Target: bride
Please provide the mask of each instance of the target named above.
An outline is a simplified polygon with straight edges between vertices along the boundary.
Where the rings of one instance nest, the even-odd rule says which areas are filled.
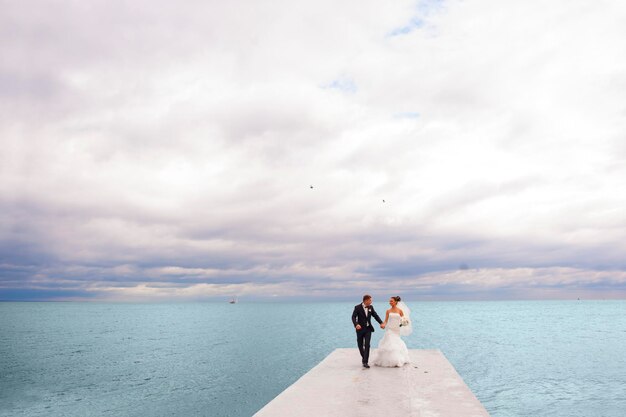
[[[406,304],[402,302],[400,296],[390,297],[389,303],[391,308],[386,311],[385,322],[380,326],[385,329],[385,333],[379,344],[374,357],[374,365],[385,367],[400,367],[407,363],[410,363],[409,353],[406,345],[400,336],[405,336],[411,334],[412,328],[410,317],[410,310]]]

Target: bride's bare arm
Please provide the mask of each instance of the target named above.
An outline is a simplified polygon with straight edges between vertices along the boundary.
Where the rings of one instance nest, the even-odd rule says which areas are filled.
[[[403,317],[404,315],[403,311],[401,310],[403,309],[398,309],[399,311],[400,316]]]
[[[391,310],[387,310],[386,313],[385,321],[382,323],[381,327],[387,326],[386,325],[388,321],[389,315],[389,311]]]

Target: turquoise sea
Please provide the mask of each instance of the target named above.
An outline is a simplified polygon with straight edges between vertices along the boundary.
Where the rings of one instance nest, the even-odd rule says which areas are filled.
[[[184,303],[0,302],[0,416],[182,416],[249,417],[338,347],[357,347],[349,315],[358,300],[352,303]],[[626,415],[626,300],[609,301],[502,301],[480,302],[407,302],[413,313],[414,333],[405,339],[409,348],[440,348],[492,416],[622,417]],[[375,331],[371,345],[376,346],[383,333]],[[382,314],[388,305],[375,301],[375,308]]]

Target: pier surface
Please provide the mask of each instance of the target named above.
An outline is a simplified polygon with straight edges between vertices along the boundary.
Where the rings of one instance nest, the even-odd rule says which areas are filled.
[[[400,368],[384,368],[371,365],[370,370],[362,367],[358,350],[354,349],[337,349],[311,370],[254,415],[254,417],[284,417],[288,416],[309,417],[347,417],[378,416],[419,417],[489,417],[488,413],[440,350],[409,350],[412,363]],[[376,357],[373,349],[370,358]]]

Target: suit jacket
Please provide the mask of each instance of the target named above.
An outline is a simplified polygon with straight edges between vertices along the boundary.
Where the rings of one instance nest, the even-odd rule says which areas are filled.
[[[359,304],[355,306],[352,316],[352,321],[355,328],[357,324],[361,325],[361,330],[367,329],[370,331],[375,332],[374,328],[371,324],[371,320],[372,316],[380,325],[383,322],[375,311],[373,306],[371,305],[368,307],[369,313],[367,317],[366,317],[364,308],[362,304]]]

